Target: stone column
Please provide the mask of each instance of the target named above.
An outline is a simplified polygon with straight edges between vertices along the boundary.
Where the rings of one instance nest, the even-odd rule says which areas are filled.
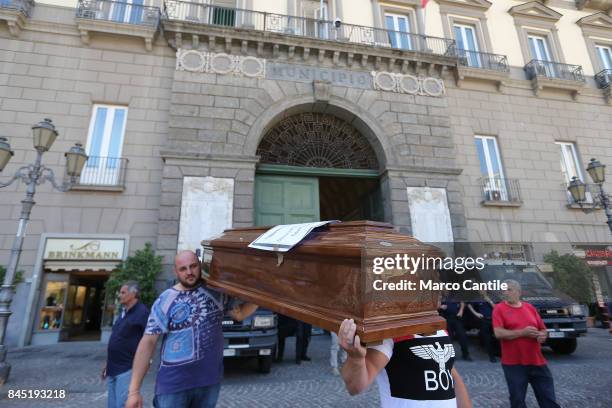
[[[344,0],[335,0],[335,14],[334,18],[338,18],[342,20],[344,20],[343,15],[343,8],[342,1]],[[332,16],[330,14],[330,20]]]
[[[382,23],[382,19],[380,10],[380,6],[378,0],[372,0],[373,23],[372,26],[375,27],[380,28],[384,28],[384,26]]]

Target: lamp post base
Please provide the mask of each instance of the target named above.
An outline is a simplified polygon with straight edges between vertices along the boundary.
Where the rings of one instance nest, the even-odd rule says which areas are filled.
[[[2,387],[8,380],[11,368],[11,365],[7,362],[5,360],[6,349],[2,346],[1,345],[2,349],[0,351],[0,358],[4,361],[0,362],[0,387]]]

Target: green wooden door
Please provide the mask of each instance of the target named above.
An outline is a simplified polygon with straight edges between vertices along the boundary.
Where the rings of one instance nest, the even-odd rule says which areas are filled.
[[[314,177],[297,177],[262,175],[257,175],[255,186],[255,225],[259,226],[313,222],[320,220],[318,179]]]

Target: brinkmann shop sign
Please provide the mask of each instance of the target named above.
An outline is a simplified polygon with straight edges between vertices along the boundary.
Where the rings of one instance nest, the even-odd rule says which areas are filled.
[[[125,247],[125,240],[121,239],[47,239],[44,254],[44,260],[97,260],[101,261],[112,260],[122,260]]]

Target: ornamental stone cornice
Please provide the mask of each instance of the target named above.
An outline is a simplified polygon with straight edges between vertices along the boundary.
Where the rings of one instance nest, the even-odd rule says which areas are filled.
[[[532,1],[530,2],[515,6],[509,9],[508,13],[517,19],[518,18],[530,20],[541,20],[555,22],[559,20],[563,15],[549,7],[537,1]]]
[[[612,30],[612,17],[602,12],[600,12],[584,17],[577,21],[576,24],[580,26],[585,30],[596,30],[605,32],[609,35]]]
[[[436,0],[440,6],[440,10],[443,11],[449,8],[453,10],[464,9],[469,9],[478,10],[483,12],[487,10],[491,7],[492,3],[486,0]]]

